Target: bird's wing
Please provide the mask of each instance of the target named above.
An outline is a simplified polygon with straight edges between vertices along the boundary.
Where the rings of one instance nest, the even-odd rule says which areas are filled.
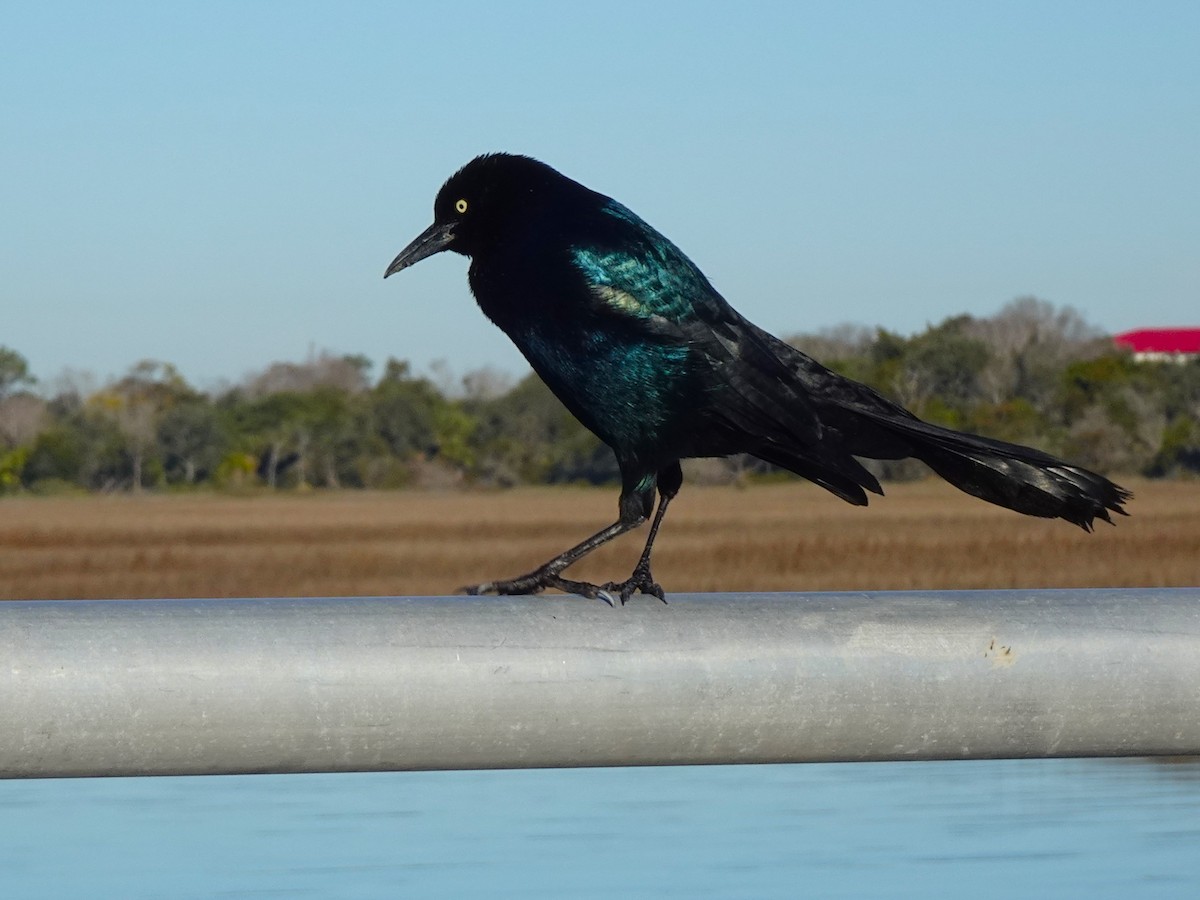
[[[696,266],[678,247],[622,205],[610,200],[602,209],[598,220],[585,230],[585,239],[572,242],[571,259],[591,288],[602,310],[635,319],[657,319],[680,322],[696,318],[711,318],[727,305]]]
[[[612,320],[647,341],[687,346],[708,387],[703,398],[706,416],[725,433],[746,436],[745,450],[798,471],[853,502],[866,502],[860,487],[878,491],[877,481],[831,439],[789,356],[780,352],[778,342],[735,311],[680,249],[623,206],[614,202],[605,207],[607,229],[589,229],[589,240],[573,243],[570,258],[590,287],[594,313]]]
[[[687,345],[694,355],[709,362],[716,380],[730,387],[729,400],[720,403],[719,392],[713,391],[725,414],[743,421],[736,423],[748,431],[769,434],[785,424],[794,439],[814,442],[820,439],[820,423],[806,395],[793,389],[795,381],[790,368],[764,339],[767,335],[734,310],[688,257],[678,247],[621,204],[610,200],[604,207],[600,227],[587,228],[587,240],[572,242],[571,260],[589,286],[596,314],[614,320],[650,342]]]

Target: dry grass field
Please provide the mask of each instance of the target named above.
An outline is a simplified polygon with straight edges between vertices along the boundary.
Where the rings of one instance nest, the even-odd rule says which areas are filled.
[[[99,598],[399,595],[446,594],[469,582],[522,573],[612,520],[616,510],[616,489],[539,488],[474,493],[342,492],[284,496],[141,496],[0,500],[0,598]],[[1088,535],[1069,524],[1025,518],[967,497],[939,481],[894,485],[867,509],[853,508],[804,482],[740,488],[685,487],[666,520],[655,557],[655,574],[668,591],[1161,586],[1200,586],[1200,482],[1133,482],[1132,517]],[[598,582],[627,576],[640,550],[644,529],[594,554],[567,574]]]

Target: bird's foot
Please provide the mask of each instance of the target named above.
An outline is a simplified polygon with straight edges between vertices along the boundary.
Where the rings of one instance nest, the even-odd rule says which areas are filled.
[[[602,590],[616,592],[619,596],[621,604],[624,605],[634,593],[640,593],[656,597],[665,604],[666,602],[664,590],[653,578],[648,564],[639,563],[635,568],[630,578],[623,582],[609,582],[602,586]]]
[[[608,591],[608,585],[602,587],[591,583],[571,580],[562,577],[554,572],[541,569],[512,579],[494,581],[465,587],[459,590],[469,595],[495,594],[500,595],[528,595],[540,593],[547,588],[554,588],[565,593],[574,594],[590,599],[601,599],[610,606],[614,606],[614,598]]]

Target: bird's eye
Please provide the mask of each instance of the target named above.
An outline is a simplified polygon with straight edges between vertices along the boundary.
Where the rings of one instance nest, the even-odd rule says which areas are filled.
[[[456,211],[460,214],[464,214],[468,208],[468,203],[466,199],[461,198],[456,201],[455,206]]]

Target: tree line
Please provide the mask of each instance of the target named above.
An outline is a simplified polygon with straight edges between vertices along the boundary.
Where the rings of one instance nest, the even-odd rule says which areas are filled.
[[[374,488],[614,481],[618,473],[611,452],[572,418],[535,375],[515,382],[487,369],[453,379],[442,367],[425,376],[391,358],[376,378],[364,356],[319,354],[302,363],[277,363],[233,386],[205,392],[192,387],[170,363],[143,360],[113,382],[96,387],[80,376],[65,377],[51,389],[37,385],[20,353],[0,346],[0,492],[131,491],[212,487],[229,489]],[[930,421],[1044,449],[1100,472],[1166,477],[1200,473],[1200,359],[1183,363],[1138,363],[1073,310],[1022,297],[991,317],[955,316],[908,337],[883,330],[851,325],[790,338],[792,343],[836,371],[865,382]],[[721,481],[767,471],[767,466],[745,458],[696,463],[690,477]],[[884,478],[917,477],[919,463],[872,463]]]

